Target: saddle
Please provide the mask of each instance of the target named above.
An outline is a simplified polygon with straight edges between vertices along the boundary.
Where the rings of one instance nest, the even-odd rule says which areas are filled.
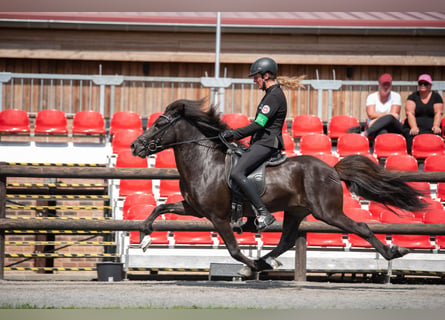
[[[243,215],[244,204],[246,203],[246,199],[237,185],[232,183],[230,176],[232,169],[236,164],[241,156],[248,149],[244,146],[234,144],[230,144],[230,148],[228,148],[225,159],[225,175],[227,183],[232,192],[231,202],[232,218],[231,217],[232,222],[237,222]],[[261,196],[265,193],[266,189],[265,180],[265,168],[269,166],[270,167],[277,166],[283,163],[287,160],[287,155],[278,151],[251,173],[247,178],[255,187],[257,193]]]

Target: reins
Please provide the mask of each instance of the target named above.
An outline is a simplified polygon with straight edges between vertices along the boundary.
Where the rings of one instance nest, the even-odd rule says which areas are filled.
[[[205,127],[219,133],[215,136],[196,139],[177,142],[172,143],[165,145],[160,144],[162,138],[169,128],[175,124],[175,123],[183,116],[179,115],[172,119],[164,115],[159,116],[168,120],[168,124],[157,132],[155,134],[153,138],[157,137],[155,141],[147,144],[144,143],[145,148],[153,152],[159,149],[164,148],[164,149],[179,145],[193,143],[198,143],[202,141],[214,140],[219,139],[228,147],[229,147],[228,143],[221,135],[220,129],[206,123],[202,122],[198,122],[200,126]],[[209,147],[208,145],[204,147]]]

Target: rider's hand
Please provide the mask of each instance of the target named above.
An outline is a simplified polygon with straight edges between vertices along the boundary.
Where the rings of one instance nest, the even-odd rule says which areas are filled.
[[[225,130],[221,135],[224,139],[228,141],[232,141],[234,138],[234,131],[232,130]]]

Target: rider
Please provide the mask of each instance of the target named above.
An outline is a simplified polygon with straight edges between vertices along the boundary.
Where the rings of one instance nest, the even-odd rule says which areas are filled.
[[[258,88],[264,90],[265,94],[259,104],[254,121],[250,125],[233,130],[226,130],[221,135],[227,140],[238,140],[248,136],[252,136],[248,150],[243,154],[236,165],[233,169],[230,177],[239,187],[251,203],[254,209],[256,217],[255,225],[260,232],[275,221],[274,217],[268,210],[262,201],[254,186],[246,177],[274,154],[284,149],[284,144],[282,136],[282,129],[286,118],[287,110],[287,103],[286,98],[280,86],[276,81],[278,67],[276,63],[272,58],[264,57],[257,60],[251,65],[249,77],[253,77],[254,82],[258,85]]]

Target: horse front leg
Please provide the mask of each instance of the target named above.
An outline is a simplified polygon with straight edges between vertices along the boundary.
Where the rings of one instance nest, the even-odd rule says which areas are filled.
[[[257,269],[259,271],[275,269],[282,265],[276,258],[293,247],[295,243],[298,236],[298,228],[301,222],[308,213],[308,212],[305,208],[299,207],[291,212],[289,211],[285,211],[282,230],[283,229],[278,245],[271,251],[256,261]]]
[[[257,269],[255,261],[252,260],[245,256],[241,251],[230,224],[228,221],[217,218],[213,218],[212,222],[215,228],[224,241],[225,244],[232,258],[247,265],[237,272],[242,276],[248,278],[252,276],[252,270],[256,271]]]
[[[182,215],[188,215],[197,216],[196,212],[188,205],[187,205],[185,201],[179,201],[181,202],[162,204],[157,206],[142,224],[142,231],[145,235],[141,241],[140,246],[143,250],[145,252],[151,243],[151,239],[150,234],[154,231],[152,226],[157,217],[158,217],[162,214],[168,213],[172,213]]]

